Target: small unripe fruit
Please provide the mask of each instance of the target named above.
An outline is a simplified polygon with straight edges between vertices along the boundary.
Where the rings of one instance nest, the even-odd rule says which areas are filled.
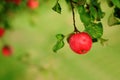
[[[0,38],[4,35],[5,31],[5,29],[0,27]]]
[[[30,9],[36,9],[39,5],[39,1],[37,0],[28,0],[27,5]]]
[[[12,50],[10,46],[5,45],[2,49],[2,54],[5,56],[11,56],[12,54]]]
[[[86,53],[91,49],[92,45],[92,39],[90,35],[88,33],[84,32],[77,32],[72,34],[71,34],[68,39],[70,39],[68,41],[71,49],[78,54],[85,54]]]

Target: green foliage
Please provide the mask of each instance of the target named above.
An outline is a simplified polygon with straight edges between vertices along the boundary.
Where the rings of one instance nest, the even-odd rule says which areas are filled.
[[[103,12],[102,11],[100,6],[100,2],[99,4],[97,0],[91,0],[89,4],[86,5],[86,7],[82,5],[83,6],[78,6],[77,9],[78,7],[78,12],[80,16],[80,19],[83,23],[85,28],[85,31],[89,33],[92,37],[93,38],[93,42],[96,42],[97,40],[97,38],[101,38],[103,34],[103,27],[101,22],[98,21],[102,21],[100,20],[104,17],[105,13]]]
[[[108,25],[110,26],[119,25],[120,24],[120,20],[115,17],[113,13],[109,16],[108,21]]]
[[[115,6],[118,6],[116,7],[120,8],[120,0],[111,0]]]
[[[111,14],[108,19],[108,24],[109,26],[120,25],[120,6],[118,6],[118,4],[120,5],[120,1],[118,0],[116,0],[111,2],[115,3],[114,4],[114,9],[113,7],[114,10]],[[117,2],[118,2],[119,3],[117,3]],[[115,6],[115,4],[116,4],[116,5]]]
[[[101,5],[101,1],[95,0],[87,0],[89,1],[85,0],[66,0],[67,3],[71,3],[71,5],[69,4],[67,5],[73,8],[77,8],[80,19],[84,26],[86,32],[87,32],[91,35],[93,42],[98,42],[99,39],[100,41],[100,42],[103,46],[103,43],[107,41],[106,39],[101,38],[103,34],[103,26],[101,20],[103,17],[104,19],[105,14],[102,10]],[[107,2],[109,6],[110,7],[115,6],[114,10],[114,14],[113,12],[111,17],[111,14],[110,17],[108,19],[108,24],[109,26],[118,25],[120,24],[120,20],[117,18],[120,18],[120,1],[118,0],[107,0]],[[58,2],[58,0],[57,1],[57,2],[53,8],[52,9],[57,12],[60,13],[61,13],[61,8]],[[73,21],[74,27],[74,31],[76,31],[77,27],[76,29],[75,20],[74,11],[75,10],[71,9],[73,14]],[[63,42],[57,42],[57,44],[55,45],[60,46],[58,45],[62,46],[61,45],[63,46]]]
[[[86,7],[84,5],[76,7],[78,8],[78,12],[80,16],[81,21],[85,24],[83,25],[88,25],[92,22],[97,21],[99,21],[104,17],[105,13],[103,12],[102,11],[100,7],[100,3],[93,1],[95,2],[91,1],[90,4],[87,4]]]
[[[62,34],[58,34],[56,35],[57,41],[53,48],[53,51],[56,52],[60,49],[64,47],[64,41],[63,41],[65,36]]]
[[[53,8],[52,9],[56,12],[60,14],[61,14],[61,7],[58,1],[57,1]]]
[[[17,18],[9,18],[8,22],[12,21],[12,25],[15,29],[9,32],[9,30],[5,31],[7,32],[4,37],[5,41],[9,44],[14,46],[13,47],[15,52],[12,57],[4,57],[1,52],[0,59],[0,64],[1,62],[0,69],[0,80],[37,80],[35,79],[44,80],[72,80],[70,79],[79,80],[109,80],[120,80],[119,72],[120,62],[119,64],[120,58],[120,45],[119,40],[120,42],[120,37],[118,36],[119,32],[119,26],[114,27],[110,28],[107,25],[105,19],[102,22],[104,22],[105,26],[103,24],[104,29],[108,29],[106,30],[105,31],[105,36],[110,39],[108,47],[101,47],[97,44],[94,44],[90,54],[81,56],[72,54],[73,53],[68,50],[69,49],[65,47],[64,46],[65,50],[61,52],[66,54],[59,54],[57,55],[51,54],[51,44],[53,44],[53,39],[52,35],[56,33],[56,29],[58,34],[61,31],[66,33],[64,34],[70,33],[72,33],[68,31],[71,31],[72,27],[70,27],[71,22],[70,17],[71,12],[70,14],[66,9],[63,9],[65,14],[61,15],[63,17],[53,16],[54,12],[51,15],[51,4],[53,4],[55,0],[38,0],[41,1],[47,1],[45,2],[40,2],[40,8],[36,11],[39,11],[39,13],[34,15],[36,15],[35,20],[37,24],[36,27],[28,27],[30,26],[34,26],[29,23],[29,21],[30,13],[34,11],[32,9],[31,12],[25,13],[28,9],[21,5],[18,7],[23,7],[22,10],[16,6],[12,8],[17,10],[8,9],[13,10],[12,14]],[[8,18],[8,17],[4,11],[4,15],[3,13],[4,9],[5,9],[1,1],[6,1],[4,0],[0,0],[1,9],[0,12],[3,14],[0,14],[0,19],[3,19],[3,17]],[[114,17],[118,22],[119,20],[118,18],[114,16],[114,12],[111,12],[111,11],[115,6],[112,7],[111,10],[107,10],[110,8],[106,7],[105,6],[103,2],[103,8],[109,15],[110,11]],[[100,42],[103,44],[105,40],[100,38],[101,39],[93,39],[93,42]],[[61,2],[61,7],[63,8],[67,7],[65,3],[64,5],[64,0],[60,0]],[[79,23],[79,19],[77,22],[78,28],[84,26],[80,24]],[[18,60],[17,59],[22,56],[25,56],[23,57],[22,57],[22,61]],[[4,45],[2,42],[2,38],[0,46]],[[30,65],[25,63],[28,62],[26,61],[30,62]],[[19,11],[16,16],[16,10],[18,11]],[[86,4],[85,2],[84,8],[86,8]],[[30,54],[29,58],[26,54]],[[42,66],[44,70],[45,68],[44,72],[41,68]],[[74,4],[75,9],[76,8],[76,4]],[[67,17],[67,23],[65,18],[65,17]],[[101,0],[105,2],[107,0]],[[79,14],[77,12],[77,10],[75,14]],[[105,15],[105,18],[109,17]],[[1,27],[4,27],[4,23],[2,24],[3,26]],[[57,38],[61,39],[63,38],[59,37]],[[56,43],[57,43],[57,39],[55,38],[56,39]],[[6,23],[6,25],[8,24],[10,23]],[[112,20],[110,23],[113,22]],[[49,21],[47,20],[50,19]],[[109,30],[112,29],[114,30]]]
[[[80,18],[84,25],[89,25],[89,24],[91,21],[90,15],[86,12],[85,8],[82,4],[82,6],[79,6],[77,7],[79,15],[80,15]]]
[[[107,41],[108,41],[108,39],[100,38],[100,43],[104,46]]]
[[[102,23],[92,23],[87,26],[85,26],[85,31],[89,33],[92,37],[93,39],[96,38],[94,39],[102,37],[103,33],[103,28]]]
[[[101,4],[96,1],[98,0],[93,1],[91,0],[91,3],[89,4],[90,6],[90,15],[94,22],[95,21],[100,21],[101,19],[102,18],[103,18],[105,14],[106,13],[102,12],[100,5]]]

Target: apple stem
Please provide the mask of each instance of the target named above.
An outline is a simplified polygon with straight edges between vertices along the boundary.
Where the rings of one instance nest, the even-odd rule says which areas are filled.
[[[72,2],[74,1],[70,0],[71,7],[72,11],[73,20],[74,32],[81,32],[77,29],[76,25],[75,21],[76,22],[75,20],[75,16],[74,7]]]

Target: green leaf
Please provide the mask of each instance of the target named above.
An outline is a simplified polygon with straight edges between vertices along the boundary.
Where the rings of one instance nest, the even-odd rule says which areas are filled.
[[[91,1],[90,6],[90,15],[92,20],[95,21],[100,21],[101,19],[102,18],[103,18],[105,14],[106,13],[102,12],[100,5],[101,4],[97,2],[97,0],[93,1]]]
[[[97,11],[95,7],[92,5],[90,7],[90,14],[92,18],[93,21],[96,20],[98,15],[97,16]]]
[[[59,3],[58,4],[58,0],[57,2],[52,9],[53,10],[58,13],[61,14],[61,7]]]
[[[85,26],[85,31],[89,33],[92,37],[93,39],[96,38],[100,38],[103,34],[103,28],[102,23],[92,23],[87,26]]]
[[[105,12],[101,12],[103,11],[100,9],[98,9],[98,18],[100,19],[104,17],[105,16]]]
[[[116,7],[120,8],[120,0],[111,0],[115,6],[118,6]]]
[[[57,41],[53,48],[53,51],[56,52],[60,49],[64,47],[64,41],[63,41],[65,36],[62,34],[58,34],[56,35]]]
[[[112,14],[111,14],[108,19],[108,24],[109,26],[120,25],[120,20],[119,20]]]
[[[63,40],[64,39],[64,35],[62,34],[57,34],[56,36],[57,40]]]
[[[100,38],[100,43],[104,46],[107,41],[108,41],[108,39]]]
[[[53,48],[53,51],[56,52],[60,49],[64,47],[64,42],[62,41],[58,41]]]
[[[89,25],[89,24],[91,21],[90,15],[87,13],[84,7],[85,6],[79,6],[77,7],[80,18],[80,19],[83,23],[85,25]]]
[[[90,0],[90,4],[97,6],[98,0]]]

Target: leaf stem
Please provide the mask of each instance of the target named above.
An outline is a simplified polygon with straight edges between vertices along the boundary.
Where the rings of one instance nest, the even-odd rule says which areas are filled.
[[[74,1],[70,0],[71,8],[72,10],[73,20],[74,32],[79,32],[79,31],[76,26],[76,24],[75,21],[76,23],[75,18],[75,14],[74,9],[73,2]]]

